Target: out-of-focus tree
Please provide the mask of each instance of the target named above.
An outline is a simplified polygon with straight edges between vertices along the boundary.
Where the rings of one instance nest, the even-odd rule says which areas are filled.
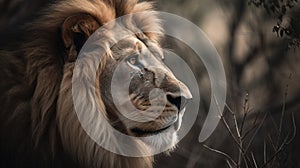
[[[300,145],[296,142],[300,139],[299,122],[300,116],[298,112],[300,99],[299,34],[299,18],[300,10],[299,5],[296,1],[282,0],[250,0],[246,1],[236,0],[228,0],[204,2],[197,0],[180,2],[174,1],[159,2],[159,6],[164,10],[172,12],[169,6],[174,6],[173,11],[188,18],[205,31],[216,46],[223,60],[227,75],[228,85],[227,108],[218,128],[210,138],[203,144],[199,144],[197,140],[205,114],[208,110],[210,97],[209,92],[210,86],[206,84],[208,80],[208,74],[201,68],[201,64],[196,65],[197,60],[189,60],[193,63],[193,69],[202,71],[198,78],[202,98],[200,114],[192,130],[181,142],[175,153],[168,159],[163,157],[158,166],[169,167],[239,167],[299,167]],[[188,49],[181,45],[182,55],[186,55]],[[215,14],[221,11],[221,15]],[[189,55],[194,54],[191,50]]]
[[[298,0],[249,0],[248,4],[253,5],[257,7],[264,8],[267,12],[270,15],[277,18],[277,23],[278,24],[273,27],[273,32],[276,32],[278,36],[282,37],[285,35],[289,37],[288,47],[290,48],[295,47],[299,47],[300,45],[300,14],[299,7],[295,6],[296,5],[297,5]]]

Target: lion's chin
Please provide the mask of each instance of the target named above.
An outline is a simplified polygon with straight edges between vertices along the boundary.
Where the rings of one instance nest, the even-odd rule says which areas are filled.
[[[145,137],[142,137],[142,141],[149,147],[149,149],[153,151],[152,153],[156,153],[160,151],[169,151],[174,149],[178,141],[177,131],[175,130],[174,126],[171,126],[169,129],[162,132],[161,133]]]
[[[143,142],[148,146],[151,151],[152,149],[152,153],[160,153],[160,151],[166,151],[167,153],[175,149],[178,142],[178,134],[177,134],[181,126],[182,119],[185,109],[185,107],[179,114],[179,116],[176,122],[168,128],[157,134],[152,134],[154,135],[144,137],[140,137]]]

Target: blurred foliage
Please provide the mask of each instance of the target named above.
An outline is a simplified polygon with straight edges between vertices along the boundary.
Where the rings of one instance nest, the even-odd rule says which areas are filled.
[[[282,37],[286,34],[289,38],[289,43],[288,48],[292,48],[299,47],[300,45],[300,21],[299,14],[295,14],[295,13],[291,14],[290,12],[297,4],[298,0],[249,0],[248,4],[263,8],[267,11],[267,13],[277,18],[277,23],[278,24],[273,27],[273,32],[277,32],[277,36]],[[285,16],[289,17],[289,24],[288,26],[283,24],[283,21]]]

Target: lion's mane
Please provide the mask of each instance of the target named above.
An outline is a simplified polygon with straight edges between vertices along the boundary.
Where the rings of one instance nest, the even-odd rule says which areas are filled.
[[[92,140],[89,137],[82,128],[74,111],[71,93],[72,68],[74,64],[64,63],[61,46],[60,33],[60,27],[66,18],[75,14],[84,13],[88,14],[94,17],[99,23],[104,24],[120,16],[132,13],[144,11],[152,11],[152,5],[147,2],[137,3],[136,0],[64,0],[51,5],[51,6],[38,15],[37,19],[20,29],[17,39],[12,39],[0,48],[0,79],[2,80],[0,84],[0,100],[1,104],[0,115],[0,167],[116,167],[128,167],[133,168],[152,167],[152,157],[134,158],[120,156],[107,151],[100,147]],[[159,20],[153,15],[141,18],[141,26],[144,32],[148,29],[160,31]],[[147,36],[153,40],[158,37],[148,32]],[[112,135],[102,135],[102,137],[109,137]],[[99,132],[99,134],[107,134],[107,132]]]

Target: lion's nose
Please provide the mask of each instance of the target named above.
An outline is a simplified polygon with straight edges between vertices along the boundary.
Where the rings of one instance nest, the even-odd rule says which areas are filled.
[[[171,93],[167,94],[167,100],[172,104],[176,106],[179,112],[185,107],[189,100],[191,100],[191,97],[189,98],[186,97],[181,95],[182,96],[177,96],[173,94],[169,94]]]

